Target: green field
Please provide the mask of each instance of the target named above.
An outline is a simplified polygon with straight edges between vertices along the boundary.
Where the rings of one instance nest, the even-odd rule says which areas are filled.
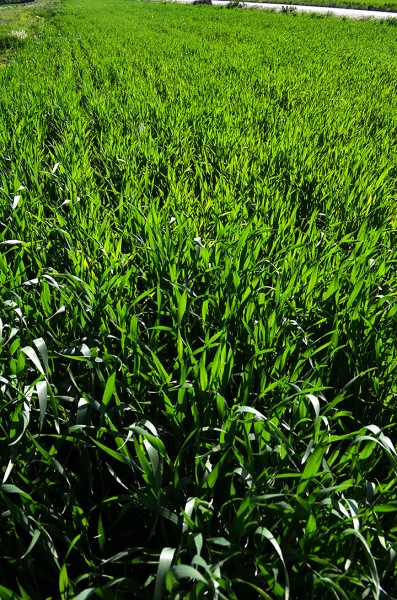
[[[0,70],[0,599],[204,599],[397,598],[396,575],[397,529],[396,380],[397,270],[397,42],[394,21],[365,21],[119,0],[65,0],[42,30],[23,39],[13,60]]]

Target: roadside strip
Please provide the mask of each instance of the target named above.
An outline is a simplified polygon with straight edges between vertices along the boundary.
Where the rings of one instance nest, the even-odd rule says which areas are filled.
[[[397,18],[397,13],[391,12],[364,10],[341,8],[298,5],[267,3],[244,2],[244,7],[249,8],[255,8],[265,10],[271,10],[277,12],[291,11],[311,13],[340,16],[357,19],[382,19]],[[212,5],[227,5],[228,3],[224,0],[212,0]],[[193,0],[172,0],[181,3],[193,4]]]

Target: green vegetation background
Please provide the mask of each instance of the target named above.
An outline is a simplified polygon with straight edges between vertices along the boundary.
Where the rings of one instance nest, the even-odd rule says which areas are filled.
[[[21,40],[17,55],[0,73],[0,432],[1,482],[0,489],[0,598],[288,598],[396,598],[396,305],[397,46],[394,21],[369,22],[116,0],[66,0],[46,27]]]

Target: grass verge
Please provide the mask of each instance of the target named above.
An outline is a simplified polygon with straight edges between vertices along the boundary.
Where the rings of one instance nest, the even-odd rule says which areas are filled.
[[[5,64],[10,60],[21,45],[30,37],[37,35],[43,26],[45,22],[53,16],[55,8],[60,0],[36,0],[35,2],[23,3],[0,3],[0,67]]]
[[[397,4],[392,2],[385,2],[382,0],[373,0],[369,2],[365,0],[293,0],[292,2],[278,3],[285,5],[302,5],[326,7],[353,9],[372,11],[393,12],[397,12]],[[272,0],[259,0],[260,1],[272,3]],[[255,2],[256,0],[251,0]]]

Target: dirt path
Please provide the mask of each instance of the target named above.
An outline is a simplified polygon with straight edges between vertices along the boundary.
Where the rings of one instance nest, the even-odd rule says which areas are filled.
[[[258,3],[254,2],[244,2],[244,5],[248,8],[255,8],[280,12],[287,10],[294,10],[298,12],[302,12],[341,16],[350,18],[361,19],[369,18],[378,19],[397,18],[397,13],[380,11],[362,10],[342,8],[322,7],[299,5]],[[217,5],[225,5],[228,3],[223,0],[212,0],[212,4]],[[194,0],[172,0],[176,2],[192,4]]]

